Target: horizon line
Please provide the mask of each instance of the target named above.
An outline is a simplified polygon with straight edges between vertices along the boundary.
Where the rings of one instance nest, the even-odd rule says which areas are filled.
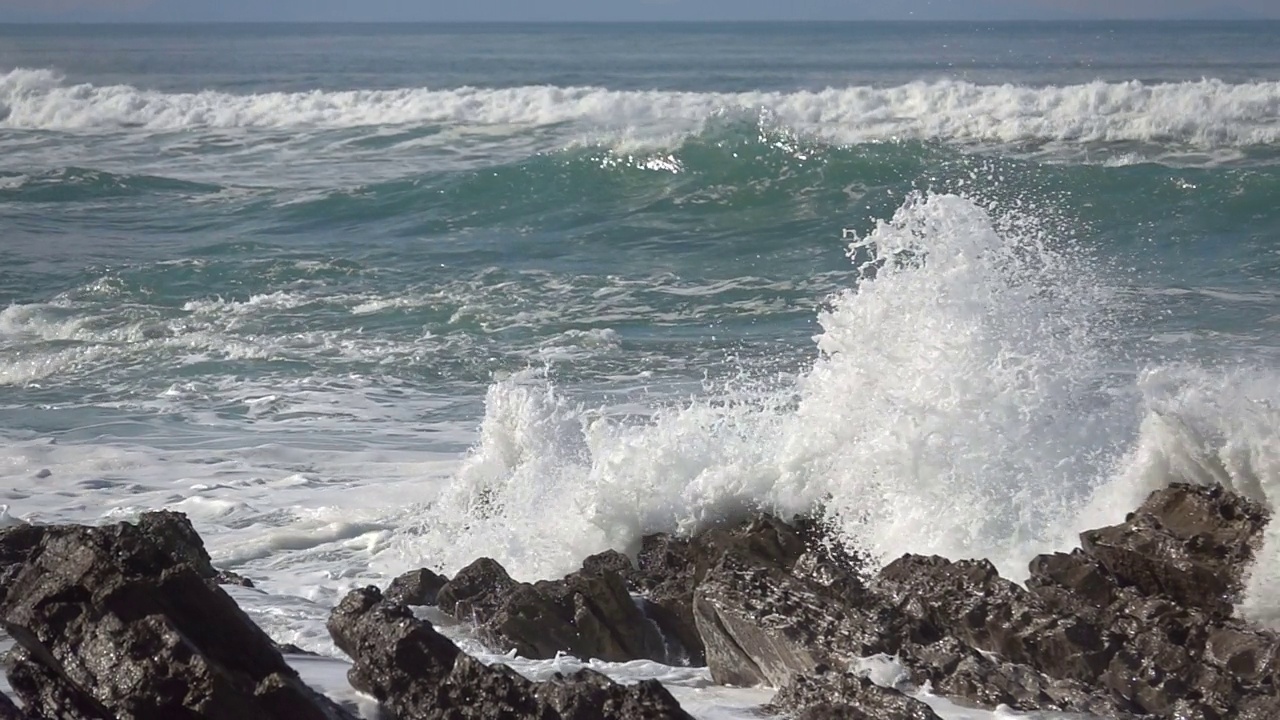
[[[915,23],[955,24],[1046,23],[1218,23],[1240,24],[1263,22],[1280,22],[1280,15],[1249,18],[1230,17],[1218,18],[1196,17],[1134,18],[1082,17],[1035,18],[1025,17],[976,19],[944,18],[784,19],[629,19],[607,20],[592,19],[576,20],[554,19],[530,20],[461,20],[455,19],[433,20],[404,19],[348,20],[323,19],[313,20],[219,20],[196,19],[188,20],[103,19],[77,20],[30,19],[0,20],[0,26],[10,25],[85,26],[101,25],[128,26],[185,26],[198,25],[221,26],[258,25],[483,25],[701,25],[726,24],[740,25],[785,24],[892,24]]]

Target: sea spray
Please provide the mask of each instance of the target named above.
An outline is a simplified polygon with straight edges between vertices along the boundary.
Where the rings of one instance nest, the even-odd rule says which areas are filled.
[[[918,195],[851,247],[850,256],[862,266],[858,285],[836,296],[822,315],[816,362],[794,385],[748,396],[713,395],[657,412],[645,424],[624,423],[569,405],[546,379],[523,374],[490,387],[481,441],[420,529],[429,540],[422,553],[450,570],[481,554],[496,557],[527,577],[567,572],[586,554],[609,547],[632,548],[643,533],[663,531],[690,533],[756,508],[791,516],[821,508],[861,547],[882,561],[908,551],[991,558],[1017,576],[1029,555],[1061,541],[1062,525],[1104,479],[1128,432],[1114,394],[1106,387],[1108,291],[1071,243],[1045,236],[1034,222],[996,221],[972,200],[952,195]]]

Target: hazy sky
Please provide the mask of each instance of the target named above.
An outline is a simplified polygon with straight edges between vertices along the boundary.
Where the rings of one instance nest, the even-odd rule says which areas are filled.
[[[1280,0],[1047,0],[426,0],[0,0],[0,21],[85,21],[402,21],[717,20],[1000,19],[1099,18],[1280,18]]]

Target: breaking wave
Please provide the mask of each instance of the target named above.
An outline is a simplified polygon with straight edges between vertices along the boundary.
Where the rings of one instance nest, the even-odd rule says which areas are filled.
[[[418,124],[477,125],[581,125],[589,128],[662,135],[696,132],[709,117],[726,110],[764,112],[791,128],[841,142],[936,139],[971,143],[1160,142],[1203,148],[1244,147],[1280,141],[1280,82],[1229,83],[1211,79],[1182,83],[1103,82],[1066,86],[979,85],[961,81],[917,82],[895,87],[843,87],[816,91],[724,93],[612,90],[595,87],[530,87],[277,92],[239,95],[221,92],[169,93],[123,85],[70,84],[49,69],[15,69],[0,77],[0,128],[90,131],[316,127],[325,128]]]
[[[610,547],[633,550],[643,534],[661,531],[690,533],[757,508],[786,515],[820,512],[842,529],[846,538],[883,562],[907,552],[990,558],[1010,577],[1025,577],[1027,561],[1037,553],[1074,546],[1079,530],[1120,521],[1152,490],[1167,482],[1219,482],[1271,504],[1280,492],[1280,398],[1274,372],[1160,365],[1138,373],[1115,371],[1125,361],[1126,305],[1105,283],[1106,269],[1050,229],[1053,224],[996,212],[958,195],[917,195],[849,249],[861,277],[856,286],[835,296],[821,316],[816,360],[800,377],[771,383],[731,382],[693,403],[657,408],[641,419],[623,419],[570,402],[552,381],[535,372],[509,378],[489,387],[480,440],[439,500],[420,512],[427,518],[401,538],[400,555],[452,571],[478,556],[492,556],[529,578],[569,572],[586,555]],[[1280,567],[1262,561],[1254,585],[1266,587]],[[1270,602],[1252,593],[1252,612],[1261,616]]]

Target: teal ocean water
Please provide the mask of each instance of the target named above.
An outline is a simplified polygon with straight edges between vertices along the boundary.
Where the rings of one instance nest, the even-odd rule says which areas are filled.
[[[0,439],[0,519],[98,521],[165,506],[191,513],[218,561],[255,578],[267,594],[247,600],[280,639],[324,648],[323,612],[343,590],[419,564],[453,571],[481,554],[498,558],[522,579],[553,575],[606,546],[626,549],[645,531],[694,529],[757,507],[792,513],[821,508],[877,558],[913,551],[988,557],[1017,577],[1033,552],[1071,546],[1078,529],[1117,518],[1150,489],[1172,479],[1224,482],[1270,502],[1280,484],[1280,27],[1277,23],[489,26],[16,26],[0,28]],[[1272,612],[1261,590],[1252,611]]]

